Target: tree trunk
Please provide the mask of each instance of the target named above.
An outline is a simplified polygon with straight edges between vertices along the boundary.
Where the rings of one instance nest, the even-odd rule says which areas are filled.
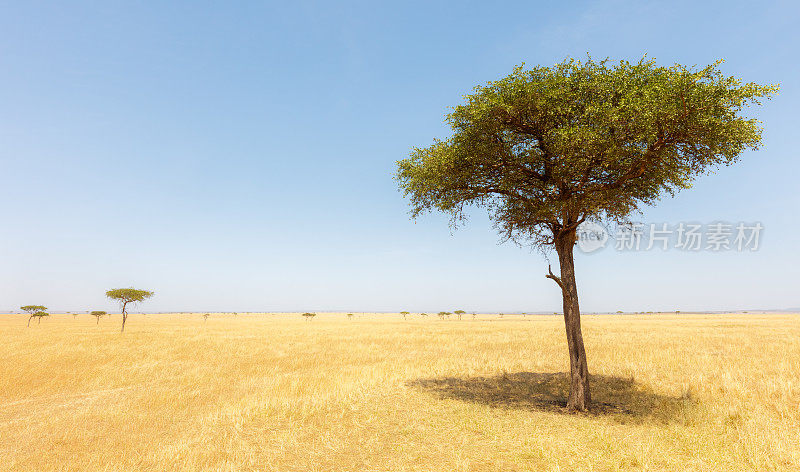
[[[555,246],[559,260],[561,273],[559,278],[554,276],[562,291],[564,318],[570,358],[570,390],[567,405],[567,410],[578,411],[587,411],[590,407],[591,399],[589,385],[588,367],[580,323],[580,312],[575,274],[573,253],[576,234],[575,230],[561,231],[555,235]]]
[[[122,325],[121,332],[124,332],[125,324],[127,317],[126,309],[127,303],[128,302],[124,302],[122,306]]]
[[[27,327],[30,327],[30,323],[33,317],[34,316],[30,316],[28,322]]]

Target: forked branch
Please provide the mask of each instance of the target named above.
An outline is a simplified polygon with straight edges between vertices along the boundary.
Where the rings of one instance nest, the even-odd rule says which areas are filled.
[[[560,278],[560,277],[557,276],[553,274],[550,264],[548,264],[548,274],[545,275],[546,278],[549,278],[555,281],[559,286],[562,290],[564,290],[564,286]]]

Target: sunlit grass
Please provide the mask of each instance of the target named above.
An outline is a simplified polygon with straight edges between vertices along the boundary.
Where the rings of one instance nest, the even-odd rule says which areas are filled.
[[[568,384],[558,373],[568,369],[563,321],[557,316],[478,315],[478,320],[395,315],[319,314],[310,323],[297,314],[213,314],[204,322],[202,315],[131,315],[121,335],[119,314],[97,320],[89,316],[54,315],[26,329],[26,315],[0,316],[0,470],[39,471],[152,471],[195,470],[354,471],[789,470],[800,469],[800,317],[793,315],[708,315],[584,316],[584,331],[597,410],[589,415],[567,414],[561,407]]]

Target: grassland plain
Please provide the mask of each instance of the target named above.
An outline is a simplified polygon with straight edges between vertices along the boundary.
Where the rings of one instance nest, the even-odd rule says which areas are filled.
[[[119,314],[97,321],[88,315],[54,315],[27,329],[24,315],[0,315],[0,470],[29,471],[580,471],[653,470],[687,471],[800,470],[800,315],[607,315],[583,317],[596,411],[590,414],[567,414],[561,407],[569,387],[563,373],[568,367],[563,320],[555,316],[467,316],[461,321],[411,315],[406,322],[397,314],[360,314],[351,319],[330,312],[308,322],[296,314],[212,314],[205,323],[200,314],[131,315],[122,335]]]

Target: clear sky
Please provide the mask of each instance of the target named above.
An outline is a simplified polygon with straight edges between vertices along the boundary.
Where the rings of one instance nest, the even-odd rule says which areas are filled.
[[[610,248],[576,258],[581,305],[585,311],[780,308],[800,306],[800,252],[798,248],[798,137],[800,10],[796,2],[646,2],[633,0],[600,2],[359,2],[342,4],[301,2],[2,2],[0,12],[0,216],[0,310],[36,303],[63,310],[114,309],[102,294],[109,288],[132,286],[156,291],[156,297],[140,308],[155,311],[401,310],[550,311],[561,309],[557,285],[543,277],[547,262],[542,254],[499,241],[486,217],[476,212],[466,227],[452,232],[444,215],[430,215],[413,222],[392,178],[397,159],[447,133],[442,116],[476,85],[505,76],[519,63],[551,65],[569,56],[636,60],[646,53],[660,63],[707,64],[722,57],[724,72],[751,81],[782,84],[781,94],[750,114],[765,122],[764,147],[744,155],[740,164],[699,180],[693,188],[648,210],[639,219],[646,222],[762,222],[764,229],[759,250],[751,252],[619,252]]]

